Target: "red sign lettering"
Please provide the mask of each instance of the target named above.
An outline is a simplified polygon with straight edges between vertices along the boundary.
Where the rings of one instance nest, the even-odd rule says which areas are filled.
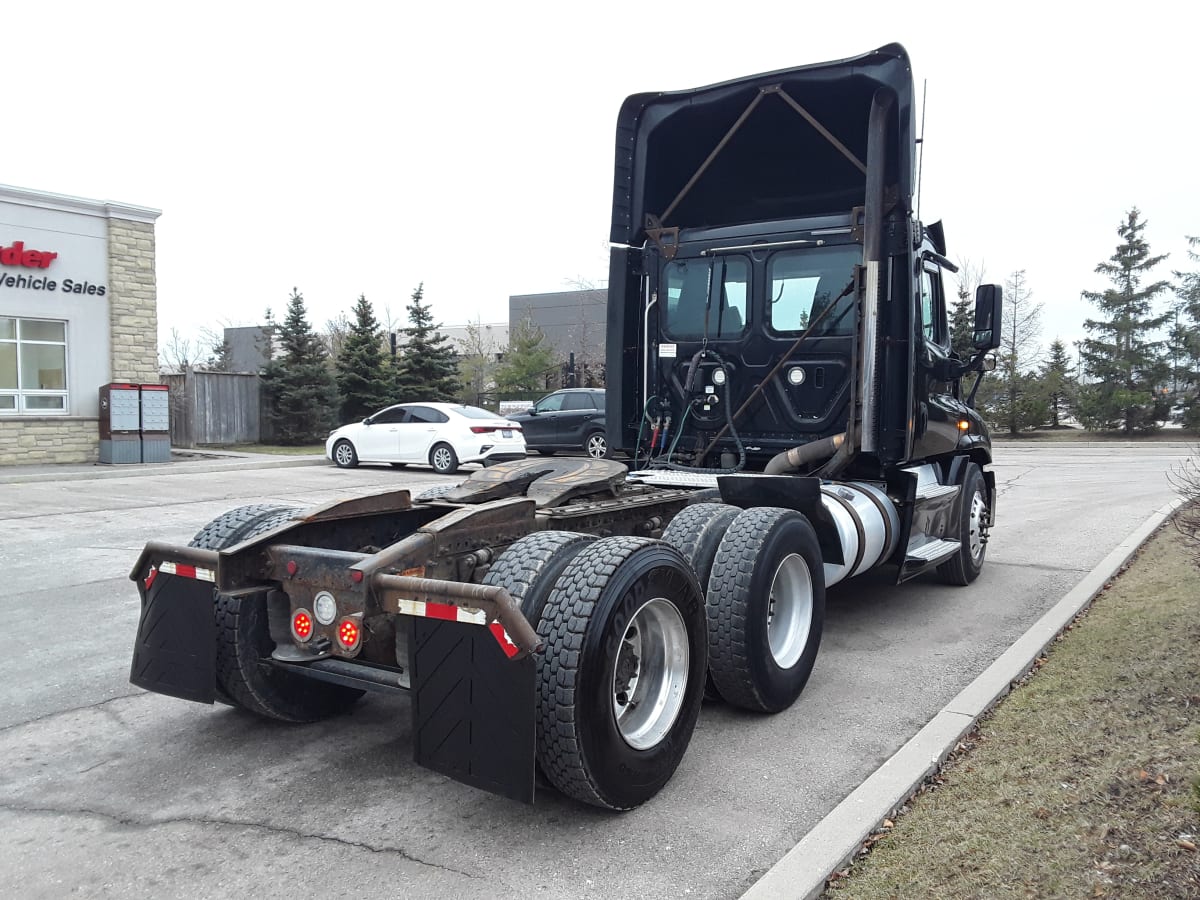
[[[26,250],[23,241],[14,241],[12,245],[5,247],[0,247],[0,264],[7,266],[20,266],[32,268],[48,268],[51,262],[58,257],[58,252],[33,250]]]

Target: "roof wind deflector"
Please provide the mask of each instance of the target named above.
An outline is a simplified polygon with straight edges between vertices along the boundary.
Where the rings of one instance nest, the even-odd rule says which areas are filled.
[[[664,244],[677,242],[677,228],[709,228],[798,219],[841,213],[864,205],[869,110],[876,90],[889,87],[897,98],[896,113],[885,140],[886,184],[897,186],[896,200],[906,209],[911,207],[915,131],[911,69],[904,48],[893,44],[858,57],[751,76],[692,90],[634,95],[625,100],[617,122],[611,242],[635,247],[648,239]],[[779,103],[767,99],[770,94],[779,94]]]

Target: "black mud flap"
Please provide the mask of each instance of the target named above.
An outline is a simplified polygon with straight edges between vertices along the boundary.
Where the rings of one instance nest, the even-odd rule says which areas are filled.
[[[212,583],[160,573],[154,573],[148,589],[144,578],[138,582],[142,605],[129,680],[135,685],[150,691],[189,700],[212,704],[215,698],[215,626]]]
[[[410,652],[414,758],[417,763],[466,784],[522,802],[533,803],[535,771],[535,660],[531,655],[511,661],[501,649],[491,631],[478,625],[422,618],[415,619]]]

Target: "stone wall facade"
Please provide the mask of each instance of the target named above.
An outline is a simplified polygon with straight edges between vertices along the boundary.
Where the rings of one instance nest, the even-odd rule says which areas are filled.
[[[109,220],[109,281],[111,369],[113,380],[137,383],[158,383],[157,318],[154,224],[114,218]]]
[[[0,464],[93,463],[97,461],[99,445],[99,422],[98,418],[73,417],[69,418],[39,417],[22,417],[0,421]]]

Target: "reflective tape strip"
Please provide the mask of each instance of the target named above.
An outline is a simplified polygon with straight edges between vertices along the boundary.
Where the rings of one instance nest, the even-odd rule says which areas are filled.
[[[161,562],[158,568],[160,573],[167,574],[215,583],[215,572],[209,569],[171,562]]]
[[[448,604],[398,599],[398,610],[400,614],[480,625],[486,626],[496,640],[503,652],[510,658],[520,653],[520,649],[513,641],[499,622],[488,622],[486,613],[476,608],[465,608]]]
[[[487,618],[485,613],[480,609],[458,607],[450,604],[446,604],[400,599],[398,603],[398,610],[401,614],[481,625],[487,625]]]

